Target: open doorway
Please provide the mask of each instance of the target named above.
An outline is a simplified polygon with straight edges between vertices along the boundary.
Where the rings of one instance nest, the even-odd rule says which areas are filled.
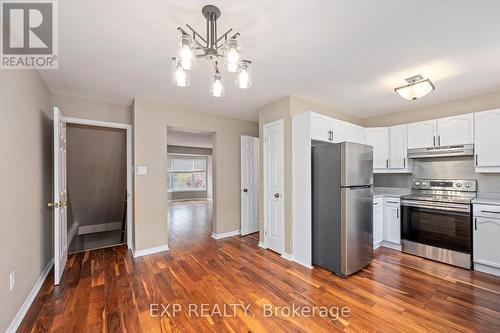
[[[68,122],[66,126],[66,148],[68,209],[67,236],[69,253],[123,244],[127,242],[126,226],[127,210],[127,133],[126,129],[87,125]]]
[[[168,212],[169,245],[173,248],[192,245],[197,242],[211,237],[213,220],[214,174],[213,170],[214,146],[214,133],[210,132],[189,130],[175,127],[167,127],[167,164]]]

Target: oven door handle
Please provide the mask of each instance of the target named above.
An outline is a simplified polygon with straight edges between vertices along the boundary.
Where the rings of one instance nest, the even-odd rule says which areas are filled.
[[[406,206],[410,207],[423,208],[437,210],[457,212],[463,212],[470,213],[471,210],[469,205],[449,204],[441,204],[431,203],[423,201],[403,200],[401,202],[401,206]]]

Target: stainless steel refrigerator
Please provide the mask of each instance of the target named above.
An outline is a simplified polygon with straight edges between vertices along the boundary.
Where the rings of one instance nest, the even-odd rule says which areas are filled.
[[[336,144],[312,140],[312,252],[313,264],[320,266],[338,275],[345,276],[352,274],[369,264],[373,258],[373,148],[368,145],[346,142]]]

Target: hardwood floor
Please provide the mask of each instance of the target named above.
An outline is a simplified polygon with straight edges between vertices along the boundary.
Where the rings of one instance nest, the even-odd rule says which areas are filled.
[[[169,207],[169,241],[170,251],[134,259],[125,246],[89,251],[71,255],[61,285],[54,288],[52,278],[48,278],[21,325],[18,332],[208,332],[315,332],[336,331],[359,332],[500,332],[500,278],[438,263],[386,249],[377,249],[374,261],[367,268],[348,278],[340,278],[320,268],[309,269],[284,259],[272,252],[258,247],[258,234],[242,237],[233,237],[217,241],[211,238],[210,207],[205,203],[179,203]],[[318,311],[312,319],[305,316],[290,317],[281,311],[267,318],[264,310],[269,304],[286,309],[292,305],[306,307],[349,307],[349,315],[336,318],[333,310],[328,317],[321,317]],[[200,306],[206,303],[212,311],[215,305],[238,304],[249,306],[248,317],[242,307],[238,308],[234,317],[230,308],[227,317],[219,315],[203,317]],[[156,316],[163,310],[162,306],[150,308],[151,304],[162,304],[169,309],[170,316]],[[189,317],[189,303],[197,305],[198,317],[193,311]],[[181,311],[174,312],[171,304],[179,304]]]

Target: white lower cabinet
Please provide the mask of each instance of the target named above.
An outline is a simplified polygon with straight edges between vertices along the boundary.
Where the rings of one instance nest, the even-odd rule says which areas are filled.
[[[500,206],[478,205],[474,205],[473,209],[474,213],[473,244],[473,255],[474,269],[499,276],[500,276],[500,249],[499,245],[500,237]]]
[[[399,198],[385,198],[384,203],[384,242],[396,245],[401,245],[401,233],[400,210],[400,202]]]
[[[401,250],[401,243],[400,208],[400,201],[399,197],[392,197],[389,196],[383,197],[374,198],[373,203],[373,243],[374,249],[382,246],[398,250]]]
[[[384,218],[383,198],[377,198],[373,200],[373,243],[374,249],[378,248],[383,242]]]

